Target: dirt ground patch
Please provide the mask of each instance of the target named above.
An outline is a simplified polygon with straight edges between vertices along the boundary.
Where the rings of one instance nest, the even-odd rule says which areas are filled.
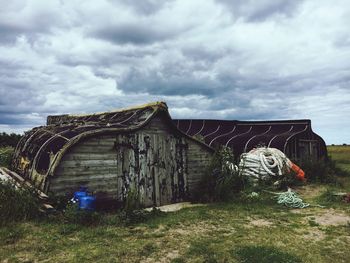
[[[313,221],[317,224],[323,226],[337,226],[346,225],[350,224],[350,215],[348,215],[341,211],[336,210],[332,208],[328,209],[324,209],[317,211],[311,211],[307,209],[291,210],[292,213],[303,214],[305,215],[305,222],[306,224],[311,221]]]
[[[325,233],[320,230],[316,229],[313,229],[312,231],[308,233],[303,235],[303,238],[307,240],[318,241],[322,240],[326,237]]]
[[[265,219],[251,219],[249,223],[248,227],[271,227],[273,224],[274,223]]]
[[[342,212],[335,211],[334,209],[325,209],[327,210],[323,210],[323,213],[319,215],[316,215],[312,217],[308,217],[308,219],[314,219],[315,222],[320,225],[325,226],[337,226],[350,224],[350,216],[345,214]]]
[[[214,232],[234,232],[235,230],[233,227],[225,225],[226,226],[220,226],[209,223],[200,222],[200,223],[193,224],[185,226],[183,224],[182,226],[177,228],[171,229],[167,232],[171,235],[176,235],[176,236],[180,235],[183,236],[204,235],[209,235]]]

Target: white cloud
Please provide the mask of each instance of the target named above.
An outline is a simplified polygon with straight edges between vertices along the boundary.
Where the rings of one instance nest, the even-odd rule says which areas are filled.
[[[199,1],[173,0],[165,1],[149,0],[141,2],[137,1],[38,1],[4,1],[0,13],[0,129],[17,131],[45,123],[46,114],[103,111],[155,100],[167,100],[173,117],[252,119],[312,118],[314,129],[330,143],[350,142],[349,134],[340,131],[350,123],[349,94],[350,86],[350,7],[346,0],[327,1],[323,0],[274,1],[270,0],[259,1],[225,0]]]

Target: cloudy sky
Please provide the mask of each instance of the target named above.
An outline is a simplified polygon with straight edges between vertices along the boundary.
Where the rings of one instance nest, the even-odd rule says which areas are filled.
[[[172,116],[178,118],[210,118],[252,120],[307,118],[312,120],[314,130],[326,139],[327,143],[350,143],[350,0],[342,0],[142,0],[107,1],[48,0],[0,0],[0,131],[13,132],[22,132],[33,127],[45,124],[46,116],[52,114],[93,112],[102,111],[159,100],[167,101]]]

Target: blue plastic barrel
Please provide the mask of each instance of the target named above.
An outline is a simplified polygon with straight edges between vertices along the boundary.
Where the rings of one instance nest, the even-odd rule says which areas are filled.
[[[86,195],[88,196],[84,196],[80,197],[79,202],[79,209],[84,210],[94,211],[95,209],[96,197]]]
[[[80,187],[80,190],[75,192],[74,195],[74,200],[77,202],[79,202],[80,198],[86,196],[87,196],[87,187]]]

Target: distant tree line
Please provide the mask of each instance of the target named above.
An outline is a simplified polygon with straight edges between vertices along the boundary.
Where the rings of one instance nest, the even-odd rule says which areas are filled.
[[[5,132],[1,132],[0,135],[0,147],[5,147],[7,146],[16,147],[16,146],[21,138],[23,136],[18,134],[13,133],[9,134]]]

